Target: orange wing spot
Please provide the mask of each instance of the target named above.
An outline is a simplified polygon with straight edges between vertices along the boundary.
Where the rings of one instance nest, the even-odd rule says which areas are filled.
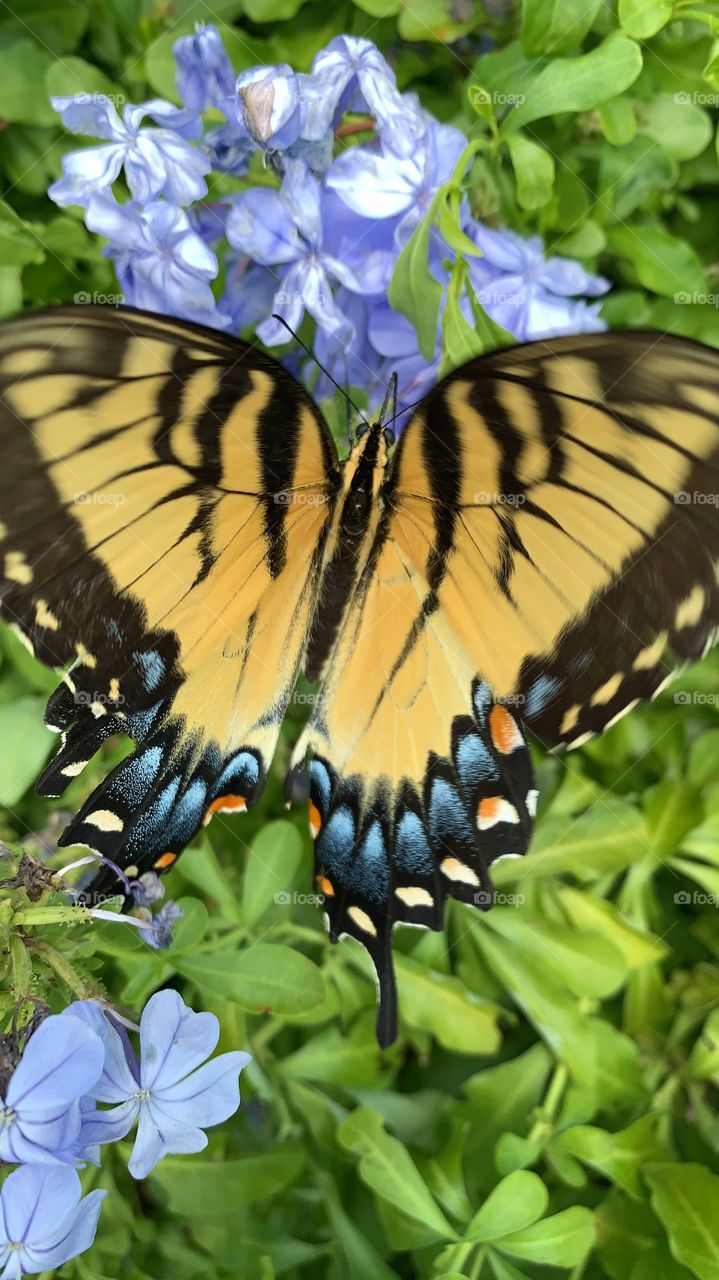
[[[489,823],[493,821],[498,817],[502,801],[502,797],[497,796],[482,798],[478,807],[477,815],[478,821]]]
[[[513,717],[504,706],[497,704],[492,709],[489,716],[489,724],[492,741],[497,751],[503,754],[509,754],[518,746],[522,744],[523,738]]]
[[[159,857],[153,864],[155,869],[158,870],[164,869],[172,865],[176,859],[178,855],[168,851]]]
[[[220,812],[245,812],[247,808],[246,798],[235,795],[228,795],[219,797],[211,803],[206,812],[203,821],[204,826],[208,825],[213,815]]]
[[[320,812],[313,802],[309,799],[308,804],[308,819],[310,832],[313,838],[317,838],[322,826],[322,820]]]
[[[331,881],[327,878],[319,874],[315,879],[321,893],[326,897],[335,897],[335,892],[334,887]]]

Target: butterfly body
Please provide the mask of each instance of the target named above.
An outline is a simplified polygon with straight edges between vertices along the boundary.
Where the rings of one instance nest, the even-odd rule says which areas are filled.
[[[319,685],[310,719],[295,749],[286,789],[308,768],[316,876],[334,940],[348,933],[368,949],[380,979],[379,1039],[393,1038],[396,1018],[390,939],[396,922],[441,928],[446,897],[491,906],[491,862],[526,851],[538,802],[526,734],[547,748],[575,746],[657,691],[677,664],[700,656],[719,627],[719,358],[714,350],[668,335],[631,332],[568,337],[490,353],[449,374],[422,402],[392,449],[382,422],[370,424],[342,463],[317,406],[281,366],[247,345],[205,328],[126,309],[78,307],[26,315],[0,328],[0,610],[40,659],[64,673],[46,714],[63,743],[37,783],[42,794],[59,795],[110,736],[126,733],[135,748],[87,798],[60,841],[94,848],[105,862],[85,894],[97,900],[145,871],[166,872],[198,830],[218,813],[242,813],[261,797],[283,718],[300,672]]]

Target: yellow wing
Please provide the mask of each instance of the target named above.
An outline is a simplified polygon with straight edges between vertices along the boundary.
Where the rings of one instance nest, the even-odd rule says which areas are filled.
[[[366,562],[328,661],[316,711],[296,751],[296,764],[312,749],[310,820],[316,835],[317,870],[334,938],[349,932],[367,947],[378,969],[381,993],[379,1035],[386,1043],[395,1033],[390,929],[398,919],[439,929],[447,894],[488,907],[492,899],[488,868],[496,857],[521,854],[527,847],[537,798],[523,726],[553,746],[599,731],[637,699],[652,695],[676,662],[699,656],[719,626],[717,495],[719,491],[719,355],[696,344],[654,334],[619,333],[560,339],[511,349],[481,358],[453,373],[428,395],[400,439],[369,530]]]
[[[39,782],[44,793],[59,794],[111,733],[127,732],[137,748],[90,797],[61,840],[89,845],[132,874],[169,865],[203,820],[219,809],[243,809],[259,797],[305,642],[334,497],[336,456],[329,434],[306,393],[279,365],[247,346],[211,330],[128,310],[80,306],[24,316],[0,330],[0,447],[5,460],[0,481],[1,615],[20,631],[42,662],[69,669],[48,706],[48,722],[64,733],[64,745]],[[106,891],[112,875],[99,878],[92,891]]]

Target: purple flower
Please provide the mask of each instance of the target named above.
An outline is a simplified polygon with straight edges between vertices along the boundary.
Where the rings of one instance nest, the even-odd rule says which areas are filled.
[[[369,39],[343,35],[336,38],[314,57],[310,78],[324,103],[329,118],[339,119],[346,110],[366,110],[374,116],[380,136],[399,155],[410,155],[425,127],[424,114],[398,92],[394,74],[377,47]]]
[[[132,198],[144,204],[162,193],[177,204],[185,205],[206,195],[207,187],[203,176],[210,171],[210,162],[201,150],[189,146],[185,140],[201,137],[201,124],[195,112],[177,108],[163,100],[155,99],[137,106],[126,106],[121,120],[112,102],[102,94],[79,94],[71,97],[52,97],[52,106],[60,113],[64,125],[71,132],[108,139],[108,145],[86,149],[63,156],[63,178],[51,185],[48,195],[60,205],[86,204],[92,196],[109,188],[123,169]],[[145,115],[163,124],[162,128],[140,128]]]
[[[165,887],[160,878],[155,872],[149,871],[134,879],[131,883],[131,894],[136,905],[146,907],[162,899],[165,893]]]
[[[605,326],[598,314],[598,303],[591,307],[583,300],[574,300],[573,295],[599,296],[608,290],[609,281],[590,274],[577,262],[557,256],[545,259],[541,237],[526,239],[508,229],[494,230],[472,221],[465,229],[482,252],[483,257],[470,259],[470,278],[480,301],[492,318],[508,330],[521,342],[575,332],[601,331]]]
[[[351,324],[336,305],[332,293],[332,282],[336,280],[355,290],[360,290],[360,281],[349,267],[323,248],[323,195],[320,183],[303,162],[288,160],[286,164],[286,175],[280,192],[259,188],[240,194],[226,223],[229,243],[237,250],[265,266],[283,265],[287,267],[273,301],[273,310],[282,315],[291,328],[298,329],[306,309],[321,327],[340,341],[350,341],[353,332]],[[270,316],[257,327],[257,334],[266,345],[276,345],[287,341],[287,330]]]
[[[209,281],[217,275],[217,260],[214,253],[194,230],[186,211],[163,200],[152,201],[142,209],[132,202],[120,206],[110,192],[92,196],[87,209],[86,222],[89,229],[107,237],[111,242],[107,252],[114,260],[118,278],[127,303],[144,309],[182,317],[221,327],[226,321],[217,311]]]
[[[77,1172],[68,1168],[29,1165],[14,1171],[7,1177],[0,1192],[0,1264],[2,1280],[16,1280],[20,1277],[54,1270],[90,1247],[94,1241],[102,1200],[108,1192],[97,1189],[81,1199],[81,1187]]]
[[[364,218],[399,218],[395,233],[396,245],[401,248],[426,212],[438,187],[449,179],[466,145],[466,138],[457,128],[432,122],[409,155],[402,157],[385,145],[381,150],[375,147],[354,147],[338,156],[327,175],[327,185],[339,195],[352,211]]]
[[[108,1110],[98,1110],[83,1119],[83,1141],[104,1143],[124,1138],[138,1120],[138,1129],[128,1167],[134,1178],[144,1178],[165,1154],[199,1152],[208,1144],[203,1129],[225,1120],[237,1110],[240,1102],[238,1075],[250,1059],[250,1055],[237,1051],[222,1054],[208,1062],[203,1061],[213,1052],[219,1037],[219,1022],[211,1012],[196,1013],[187,1008],[177,992],[165,989],[152,996],[143,1012],[140,1026],[141,1060],[96,1004],[74,1004],[68,1012],[80,1015],[102,1036],[106,1052],[104,1071],[95,1085],[87,1092],[99,1102],[112,1104]]]
[[[80,1156],[81,1109],[80,1100],[98,1082],[103,1066],[104,1054],[102,1042],[94,1031],[78,1019],[64,1015],[47,1017],[28,1040],[18,1064],[14,1070],[0,1108],[0,1160],[12,1163],[74,1163]]]
[[[148,911],[149,918],[148,929],[140,929],[140,936],[145,943],[155,949],[167,949],[172,943],[175,923],[184,916],[183,910],[174,900],[168,900],[160,910],[152,917]]]
[[[213,25],[198,24],[194,34],[179,38],[173,45],[173,53],[177,64],[176,83],[179,96],[192,112],[203,112],[207,104],[225,110],[225,101],[234,94],[236,77],[219,32]]]

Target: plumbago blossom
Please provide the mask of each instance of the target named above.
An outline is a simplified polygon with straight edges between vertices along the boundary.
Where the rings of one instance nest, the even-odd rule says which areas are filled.
[[[145,1178],[165,1154],[198,1152],[208,1144],[204,1129],[226,1120],[240,1107],[238,1077],[251,1056],[238,1050],[211,1057],[219,1037],[219,1022],[213,1014],[192,1012],[174,990],[162,990],[151,997],[141,1016],[139,1057],[122,1023],[94,1000],[77,1001],[58,1015],[46,1016],[18,1047],[18,1034],[2,1038],[0,1094],[0,1161],[21,1166],[5,1180],[0,1195],[0,1278],[6,1280],[55,1268],[93,1244],[103,1191],[93,1191],[81,1200],[76,1166],[100,1163],[100,1145],[124,1138],[137,1122],[137,1132],[128,1167],[134,1178]],[[146,886],[148,897],[154,901],[152,885]]]
[[[435,121],[412,94],[400,93],[392,70],[371,40],[341,35],[316,55],[309,73],[299,74],[286,65],[256,67],[235,75],[217,29],[204,25],[174,44],[181,109],[157,100],[125,109],[123,121],[101,94],[52,99],[68,130],[105,139],[105,144],[64,156],[64,177],[49,190],[56,201],[83,205],[88,227],[104,236],[127,303],[193,320],[282,347],[281,357],[293,371],[315,380],[311,364],[301,365],[278,314],[295,330],[309,316],[314,352],[334,379],[364,389],[372,409],[381,400],[392,372],[398,375],[400,405],[414,402],[437,380],[442,355],[440,307],[435,352],[421,354],[413,325],[388,303],[388,289],[401,252],[443,184],[455,175],[468,140],[459,129]],[[464,201],[457,226],[480,252],[466,258],[469,284],[490,317],[520,341],[605,328],[595,300],[609,285],[567,258],[545,257],[542,241],[480,224]],[[446,286],[457,254],[434,227],[427,270]],[[225,119],[203,135],[200,113],[210,107]],[[315,396],[329,396],[332,382],[323,376],[314,385]],[[470,301],[465,291],[460,305],[467,322],[474,327]],[[222,291],[211,288],[218,276],[225,281]]]

